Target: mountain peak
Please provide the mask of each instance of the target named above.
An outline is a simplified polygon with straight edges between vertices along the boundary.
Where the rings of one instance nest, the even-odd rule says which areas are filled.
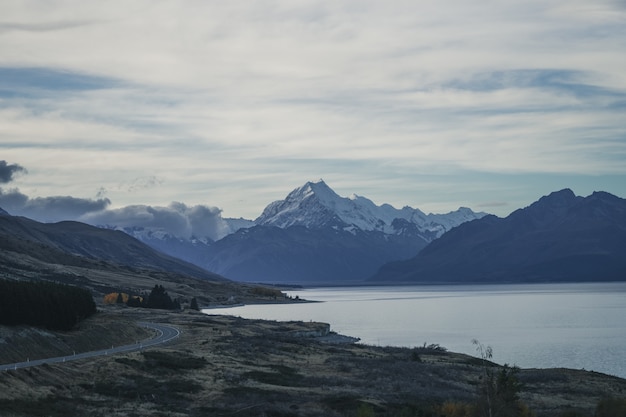
[[[553,192],[546,196],[542,197],[539,201],[548,201],[552,203],[563,204],[569,204],[577,199],[576,195],[570,188],[566,188],[561,190]]]
[[[576,196],[572,190],[567,188],[558,191],[553,192],[548,195],[542,197],[537,201],[528,207],[532,211],[559,211],[568,209],[579,201],[584,198]]]
[[[319,181],[315,182],[310,181],[290,192],[284,200],[275,201],[267,206],[261,215],[254,221],[258,224],[275,226],[283,228],[296,225],[303,225],[309,227],[314,226],[318,227],[323,225],[332,224],[336,225],[338,221],[333,211],[337,201],[341,199],[321,178]]]
[[[311,228],[336,227],[348,230],[377,231],[393,234],[399,233],[393,225],[396,219],[401,219],[413,223],[425,234],[438,236],[453,227],[465,221],[481,217],[484,213],[474,213],[468,209],[459,213],[454,212],[447,215],[426,215],[418,209],[407,207],[399,210],[388,204],[378,206],[367,198],[354,194],[349,197],[340,197],[322,179],[316,182],[309,182],[289,193],[285,200],[276,201],[267,206],[261,215],[255,222],[260,225],[269,225],[284,228],[296,225]]]

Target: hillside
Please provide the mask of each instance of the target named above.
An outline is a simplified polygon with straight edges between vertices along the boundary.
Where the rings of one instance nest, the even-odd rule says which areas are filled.
[[[170,345],[143,351],[0,373],[0,409],[14,417],[86,415],[130,417],[155,416],[199,417],[204,416],[313,416],[336,417],[367,416],[447,417],[456,416],[479,399],[479,388],[485,363],[474,357],[448,352],[436,345],[412,348],[381,347],[339,342],[351,340],[327,333],[329,326],[322,323],[275,322],[206,315],[194,312],[171,313],[129,309],[107,309],[85,324],[85,337],[75,337],[75,343],[86,344],[95,329],[105,335],[119,333],[121,329],[132,344],[141,335],[118,326],[132,327],[132,322],[151,320],[178,326],[182,335]],[[626,388],[626,380],[598,373],[564,369],[522,369],[518,377],[523,384],[520,400],[539,417],[593,416],[599,402],[607,398],[622,398]],[[58,337],[67,346],[71,349],[74,342]],[[489,362],[487,366],[498,372],[503,369]],[[114,343],[122,342],[118,335]]]
[[[345,231],[328,227],[314,229],[301,226],[292,226],[285,228],[269,226],[256,226],[251,228],[241,230],[214,243],[206,252],[210,255],[204,263],[207,269],[218,271],[232,279],[241,281],[295,284],[335,284],[359,282],[369,275],[388,260],[409,258],[427,244],[419,235],[389,235],[376,231]]]
[[[383,266],[370,281],[379,283],[422,282],[450,283],[455,282],[500,282],[619,281],[626,280],[626,200],[603,192],[596,192],[585,198],[577,196],[570,190],[565,189],[543,197],[528,207],[517,210],[505,218],[489,216],[460,225],[433,242],[410,260],[391,263]]]
[[[158,252],[124,233],[102,229],[76,222],[63,222],[52,224],[40,223],[26,218],[2,215],[0,219],[0,278],[35,280],[50,280],[79,286],[90,289],[98,303],[102,301],[101,296],[109,292],[120,291],[139,294],[150,291],[156,284],[163,285],[171,296],[186,299],[197,297],[202,306],[213,302],[218,304],[245,300],[254,301],[265,301],[257,294],[254,286],[236,283],[175,258]]]
[[[156,251],[147,245],[121,232],[102,229],[82,223],[70,221],[55,223],[41,223],[24,217],[0,216],[0,249],[16,253],[25,252],[43,261],[54,261],[62,252],[69,262],[81,264],[81,259],[98,260],[113,264],[131,267],[165,271],[188,275],[193,277],[218,281],[226,279],[216,274],[213,274],[196,266]],[[47,250],[33,250],[36,245],[47,248]]]

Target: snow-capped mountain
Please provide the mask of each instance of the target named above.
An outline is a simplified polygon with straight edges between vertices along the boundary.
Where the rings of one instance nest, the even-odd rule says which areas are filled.
[[[302,226],[309,228],[333,227],[345,230],[379,231],[388,234],[400,234],[404,228],[398,226],[408,223],[416,226],[418,231],[422,233],[431,240],[440,236],[447,231],[465,222],[483,217],[487,213],[476,213],[468,208],[460,208],[456,211],[445,214],[425,214],[421,210],[406,206],[399,210],[388,204],[378,206],[367,198],[353,194],[349,197],[340,197],[322,180],[315,182],[309,182],[291,192],[284,200],[276,201],[268,205],[263,212],[254,222],[259,225],[283,227]]]
[[[362,196],[340,197],[323,180],[307,183],[289,193],[285,199],[269,204],[256,220],[234,219],[223,219],[219,210],[175,204],[165,208],[139,206],[111,217],[119,222],[107,221],[108,227],[121,230],[159,250],[235,280],[260,282],[313,284],[318,283],[347,283],[362,280],[374,274],[379,267],[387,262],[410,258],[445,232],[464,222],[480,218],[486,215],[464,208],[445,214],[426,214],[418,209],[407,207],[398,210],[387,203],[379,206]]]

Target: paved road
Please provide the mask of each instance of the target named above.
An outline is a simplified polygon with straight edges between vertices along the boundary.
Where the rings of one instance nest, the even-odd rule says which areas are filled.
[[[0,365],[0,371],[12,369],[19,369],[46,364],[61,363],[81,359],[117,354],[117,353],[137,351],[154,346],[166,343],[176,338],[180,335],[180,331],[175,327],[163,324],[143,322],[138,322],[140,326],[152,329],[157,332],[157,336],[131,345],[126,345],[102,350],[78,353],[72,355],[43,359],[22,362],[10,364]]]

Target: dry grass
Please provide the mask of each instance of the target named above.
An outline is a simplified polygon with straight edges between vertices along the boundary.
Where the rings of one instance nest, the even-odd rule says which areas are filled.
[[[120,327],[131,329],[135,320],[148,320],[176,324],[182,331],[181,337],[171,345],[147,351],[31,369],[0,373],[0,414],[14,416],[62,416],[70,415],[111,416],[353,416],[360,415],[393,416],[430,416],[444,403],[467,403],[475,399],[480,367],[473,358],[449,352],[375,347],[356,344],[327,344],[318,339],[297,336],[324,330],[326,326],[315,323],[285,323],[247,320],[232,317],[208,316],[194,312],[175,313],[126,309],[112,309],[98,316],[91,326],[131,337],[136,329],[125,333]],[[525,370],[520,374],[526,385],[522,398],[538,415],[557,416],[564,410],[573,409],[590,416],[599,399],[605,396],[623,396],[626,391],[626,381],[594,373],[564,370]]]

